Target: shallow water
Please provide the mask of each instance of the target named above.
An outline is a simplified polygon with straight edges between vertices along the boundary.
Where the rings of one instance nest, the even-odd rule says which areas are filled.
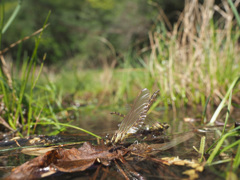
[[[199,150],[200,141],[202,136],[206,136],[206,149],[211,145],[218,136],[216,129],[222,129],[222,126],[214,129],[202,129],[199,122],[196,118],[199,114],[195,113],[190,113],[182,110],[175,113],[169,111],[167,113],[163,111],[159,113],[153,113],[154,115],[150,118],[156,118],[169,124],[170,126],[166,132],[161,138],[165,143],[169,143],[173,139],[180,137],[196,128],[202,131],[195,132],[193,137],[182,143],[164,151],[159,151],[153,158],[174,157],[178,157],[181,159],[186,159],[190,160],[199,158],[199,154],[193,149],[193,145]],[[188,178],[188,175],[183,175],[183,171],[191,169],[191,168],[185,166],[167,165],[147,159],[144,160],[136,156],[127,157],[127,161],[140,176],[129,174],[130,178],[135,178],[139,179],[143,178],[150,179],[171,179]],[[82,113],[75,122],[75,125],[92,132],[104,138],[108,134],[112,134],[118,129],[118,125],[121,121],[121,118],[114,117],[107,111],[95,112],[87,115]],[[14,140],[12,143],[8,143],[0,142],[0,177],[3,177],[11,171],[11,169],[22,164],[36,156],[24,155]],[[89,141],[94,144],[97,144],[95,137],[90,136],[76,130],[68,128],[66,131],[56,136],[37,136],[41,139],[51,144],[64,144],[72,142],[78,142]],[[61,172],[44,179],[57,179],[60,177],[66,179],[85,179],[93,176],[98,166],[92,166],[88,171],[73,173],[59,173]],[[204,171],[198,174],[200,179],[210,178],[221,179],[225,176],[220,170],[224,165],[219,165],[217,166],[206,167]],[[115,178],[124,179],[119,172],[114,164],[109,167],[102,167],[97,177],[99,179],[104,176],[106,171],[109,171],[106,178],[111,179]],[[18,140],[20,146],[29,146],[28,141],[24,140]],[[124,165],[119,162],[121,167],[127,172],[129,171]],[[44,145],[43,141],[35,142],[36,145]],[[73,146],[66,146],[66,148],[77,147],[82,146],[78,144]],[[190,122],[186,122],[186,117],[191,117]],[[156,143],[153,138],[152,143]],[[237,113],[235,117],[239,117]],[[11,150],[9,148],[17,148]]]

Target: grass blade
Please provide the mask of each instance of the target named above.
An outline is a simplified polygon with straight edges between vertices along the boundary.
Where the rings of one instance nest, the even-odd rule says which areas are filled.
[[[224,125],[223,129],[222,134],[224,134],[225,130],[228,120],[230,112],[231,105],[232,99],[232,90],[229,96],[229,100],[228,105],[227,112]]]
[[[240,164],[240,143],[239,143],[236,156],[235,156],[233,164],[233,169],[236,171],[238,168]]]
[[[91,135],[99,139],[103,139],[101,137],[91,132],[86,130],[73,125],[61,123],[58,123],[58,125],[66,127],[68,127],[76,129]],[[39,122],[36,124],[46,125],[51,124],[52,125],[56,125],[56,123],[54,122]],[[32,125],[34,125],[33,122]]]
[[[238,12],[235,6],[234,5],[232,0],[228,0],[228,4],[229,3],[234,14],[237,20],[237,22],[240,28],[240,17]]]
[[[213,125],[217,118],[220,112],[223,108],[226,101],[232,90],[236,85],[240,79],[240,76],[238,76],[238,77],[234,79],[234,80],[230,86],[226,94],[222,100],[218,107],[214,113],[209,123],[207,124],[209,125]]]
[[[18,0],[18,4],[11,16],[8,20],[6,24],[5,25],[2,30],[2,34],[4,34],[8,28],[12,23],[13,21],[16,17],[20,9],[22,4],[22,0]]]
[[[21,87],[19,101],[17,107],[17,109],[15,113],[14,120],[14,125],[13,129],[16,129],[16,124],[18,117],[19,113],[21,110],[21,105],[23,98],[25,90],[27,83],[27,82],[29,78],[33,63],[34,63],[35,57],[36,57],[38,48],[40,41],[43,31],[42,30],[35,44],[35,47],[29,63],[28,65],[28,69],[26,69],[27,72],[26,77],[23,82],[22,86]],[[48,15],[44,23],[43,28],[43,30],[46,25],[48,20],[51,13],[51,11],[49,11]]]
[[[232,136],[238,135],[239,133],[240,132],[236,131],[240,129],[240,127],[238,127],[230,131],[221,137],[218,142],[212,153],[210,155],[207,161],[207,164],[211,164],[214,158],[218,155],[220,151],[219,151],[226,138]]]
[[[206,104],[205,102],[204,110],[202,114],[202,118],[204,123],[206,123],[206,116],[207,106],[209,102],[210,98],[210,95],[207,99]]]

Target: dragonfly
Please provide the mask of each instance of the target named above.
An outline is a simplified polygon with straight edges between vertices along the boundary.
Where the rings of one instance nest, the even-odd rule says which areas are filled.
[[[122,141],[130,134],[136,133],[137,131],[145,125],[148,124],[146,127],[148,128],[152,127],[155,129],[160,128],[164,129],[164,126],[160,124],[153,121],[148,121],[146,124],[145,120],[147,116],[147,113],[155,100],[159,92],[159,90],[155,91],[151,97],[150,98],[150,93],[148,89],[146,88],[142,89],[140,93],[134,101],[133,105],[131,109],[127,115],[124,115],[116,112],[110,113],[120,116],[124,118],[121,123],[119,129],[116,131],[111,140],[111,143],[115,144]]]

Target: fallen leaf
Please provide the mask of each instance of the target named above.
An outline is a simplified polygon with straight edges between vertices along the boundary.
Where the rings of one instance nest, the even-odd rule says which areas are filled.
[[[25,148],[20,151],[23,153],[29,155],[38,156],[42,155],[47,152],[56,149],[53,147],[45,147],[41,148]]]
[[[11,174],[6,178],[7,180],[14,179],[34,179],[48,176],[53,174],[58,171],[66,172],[70,172],[83,171],[90,167],[96,162],[100,163],[106,166],[109,166],[111,161],[115,159],[118,159],[126,154],[128,152],[125,150],[121,150],[121,148],[116,148],[105,146],[92,146],[89,142],[85,142],[80,148],[76,149],[77,148],[66,149],[58,148],[60,149],[52,150],[47,152],[43,155],[35,158],[25,163],[20,166],[13,169]]]
[[[199,176],[194,169],[189,169],[191,170],[187,170],[182,173],[189,176],[189,178],[187,179],[193,180],[198,178]]]

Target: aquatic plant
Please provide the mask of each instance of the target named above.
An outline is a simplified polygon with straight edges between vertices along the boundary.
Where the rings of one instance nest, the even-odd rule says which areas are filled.
[[[227,124],[228,124],[230,112],[231,111],[230,109],[232,105],[232,94],[233,90],[237,85],[240,80],[240,76],[239,76],[234,79],[234,80],[230,86],[227,93],[226,94],[215,112],[209,123],[209,125],[213,125],[213,124],[223,108],[224,105],[225,107],[225,102],[228,97],[228,103],[225,121],[223,129],[221,135],[210,147],[210,148],[205,152],[210,154],[209,158],[207,160],[207,165],[212,165],[224,163],[229,162],[231,162],[231,168],[228,172],[233,171],[232,173],[228,173],[227,175],[230,179],[238,169],[240,165],[240,141],[237,137],[239,136],[240,132],[240,128],[237,124],[239,123],[235,122],[235,128],[228,131],[225,130]],[[225,153],[229,151],[235,151],[235,157],[230,157],[226,159],[222,160],[217,160],[213,163],[214,158],[220,157],[219,156],[223,153]],[[231,143],[226,140],[232,137],[235,137],[237,140]]]
[[[64,92],[71,92],[80,97],[84,96],[91,95],[92,99],[96,99],[104,105],[126,103],[127,98],[122,98],[127,96],[131,99],[136,89],[146,87],[150,90],[155,89],[159,89],[161,93],[159,103],[166,108],[173,107],[174,110],[179,107],[188,106],[195,107],[199,105],[204,108],[210,96],[209,106],[217,106],[226,92],[229,84],[238,74],[240,70],[239,53],[239,27],[235,18],[240,15],[234,15],[233,10],[226,0],[221,4],[217,5],[212,1],[207,1],[203,2],[186,0],[185,9],[178,15],[179,19],[175,24],[171,25],[164,13],[158,5],[153,3],[159,9],[160,15],[154,21],[154,25],[149,34],[148,40],[150,45],[138,50],[129,50],[129,52],[118,57],[114,57],[114,64],[107,61],[101,69],[85,69],[80,66],[78,62],[79,58],[75,58],[68,60],[64,67],[55,78],[54,82],[58,87],[62,87]],[[239,94],[233,93],[234,100],[239,101]],[[234,6],[235,8],[239,5],[235,2]],[[70,72],[73,66],[77,68]]]
[[[1,112],[0,123],[4,125],[8,129],[14,133],[16,133],[20,136],[34,134],[37,126],[39,124],[47,126],[53,124],[56,130],[51,132],[52,135],[56,134],[65,129],[65,127],[69,127],[84,131],[99,138],[100,137],[84,129],[71,125],[68,123],[60,123],[57,114],[65,111],[78,111],[72,107],[63,108],[56,97],[56,87],[50,82],[42,86],[37,83],[42,72],[44,63],[46,59],[46,54],[44,54],[39,67],[38,62],[39,58],[37,54],[40,42],[42,39],[43,30],[50,24],[47,24],[51,12],[49,12],[42,28],[38,30],[29,36],[27,36],[13,43],[8,47],[1,49],[0,54],[1,63],[0,78],[0,83],[1,103],[2,107]],[[11,73],[3,56],[12,48],[37,35],[39,36],[36,39],[32,54],[29,58],[25,56],[22,65],[19,65],[20,55],[16,61],[16,64],[13,68]],[[0,41],[5,31],[9,28],[21,6],[21,0],[19,2],[15,10],[9,19],[4,25],[4,2],[1,2],[1,12]],[[58,105],[58,110],[56,107],[55,103]]]

